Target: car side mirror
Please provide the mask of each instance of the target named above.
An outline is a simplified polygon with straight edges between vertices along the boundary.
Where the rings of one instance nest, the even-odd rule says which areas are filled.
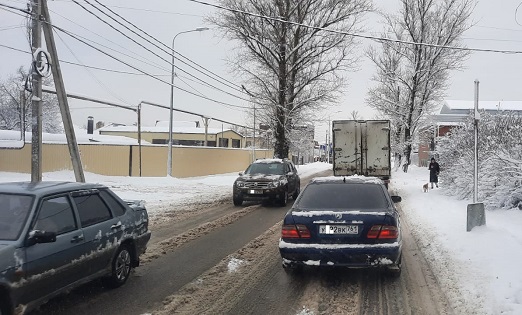
[[[40,243],[51,243],[56,241],[56,233],[54,232],[50,232],[39,230],[34,230],[29,233],[29,236],[27,240],[27,245],[30,246]]]
[[[402,201],[402,198],[399,196],[391,196],[391,198],[394,203],[398,203]]]
[[[238,175],[241,176],[244,174],[243,172],[239,172]]]

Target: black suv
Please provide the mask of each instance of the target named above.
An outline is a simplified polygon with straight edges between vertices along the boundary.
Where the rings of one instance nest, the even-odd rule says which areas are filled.
[[[263,159],[256,161],[249,166],[244,173],[239,173],[239,176],[234,183],[233,190],[233,199],[234,205],[239,206],[245,201],[262,201],[275,200],[282,206],[286,206],[289,196],[292,196],[295,201],[300,192],[300,179],[293,163],[286,159]]]

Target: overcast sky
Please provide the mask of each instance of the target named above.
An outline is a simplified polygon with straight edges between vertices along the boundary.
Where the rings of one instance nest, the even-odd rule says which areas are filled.
[[[208,31],[182,34],[176,38],[175,49],[191,60],[239,86],[242,80],[235,77],[227,66],[226,59],[233,56],[235,44],[221,38],[217,31],[203,21],[205,16],[217,12],[211,8],[185,0],[149,0],[145,1],[129,0],[122,1],[106,0],[103,3],[165,44],[171,47],[173,37],[179,32],[205,26],[212,28]],[[522,100],[522,54],[508,54],[476,52],[465,62],[466,68],[463,72],[452,72],[450,86],[446,93],[448,99],[464,100],[473,98],[473,80],[480,80],[480,100]],[[75,34],[108,47],[102,49],[148,73],[158,75],[162,80],[170,81],[170,65],[133,43],[70,0],[49,1],[52,23]],[[86,68],[61,62],[67,91],[135,106],[142,100],[169,105],[170,89],[168,85],[146,76],[116,73]],[[521,0],[483,0],[478,3],[473,15],[475,25],[464,35],[466,47],[522,51],[522,21],[522,8],[516,20],[515,11]],[[176,90],[174,107],[241,124],[247,124],[247,120],[252,120],[241,107],[252,106],[248,102],[207,87],[197,82],[187,74],[177,71],[176,86],[234,106],[219,104]],[[332,119],[348,119],[354,109],[365,119],[373,119],[375,114],[365,103],[366,94],[372,83],[370,79],[375,70],[373,65],[363,56],[365,50],[373,41],[362,40],[358,52],[362,57],[358,72],[346,73],[349,84],[340,103],[335,107],[318,114],[315,139],[324,141],[328,117]],[[94,50],[63,33],[55,35],[60,60],[114,70],[136,73],[136,71]],[[131,124],[137,122],[133,112],[71,99],[70,104],[74,123],[81,126],[86,124],[87,116],[94,116],[95,121],[113,122]],[[25,17],[0,9],[0,44],[29,52],[29,46],[25,28]],[[29,67],[31,58],[27,54],[0,47],[0,78],[5,79],[20,66]],[[142,124],[151,126],[158,120],[168,120],[168,111],[144,105]],[[374,13],[365,19],[366,29],[365,34],[377,35],[383,27]],[[200,74],[176,59],[176,65],[210,83],[233,94],[241,94]],[[399,8],[396,0],[375,0],[375,6],[391,13]],[[1,4],[25,8],[26,0],[0,0]],[[199,120],[199,117],[176,113],[174,120]],[[170,58],[145,42],[147,47],[170,61]],[[103,16],[83,1],[79,2],[97,14]],[[212,127],[221,127],[221,123],[213,122]]]

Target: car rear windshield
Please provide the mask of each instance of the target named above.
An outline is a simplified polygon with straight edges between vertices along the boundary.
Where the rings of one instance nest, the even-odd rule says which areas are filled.
[[[245,172],[245,174],[263,174],[280,175],[284,174],[284,165],[281,163],[254,163],[249,166]]]
[[[338,183],[320,183],[309,185],[302,193],[301,197],[297,206],[301,209],[314,209],[345,210],[382,210],[389,207],[389,203],[386,197],[385,193],[380,185],[372,184]]]
[[[33,200],[33,196],[14,194],[10,194],[0,193],[0,240],[17,240],[24,226],[31,208]]]

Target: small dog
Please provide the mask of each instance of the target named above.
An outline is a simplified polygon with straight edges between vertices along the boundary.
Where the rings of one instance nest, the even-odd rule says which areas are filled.
[[[427,183],[423,185],[423,192],[428,192],[429,188],[429,183]]]

